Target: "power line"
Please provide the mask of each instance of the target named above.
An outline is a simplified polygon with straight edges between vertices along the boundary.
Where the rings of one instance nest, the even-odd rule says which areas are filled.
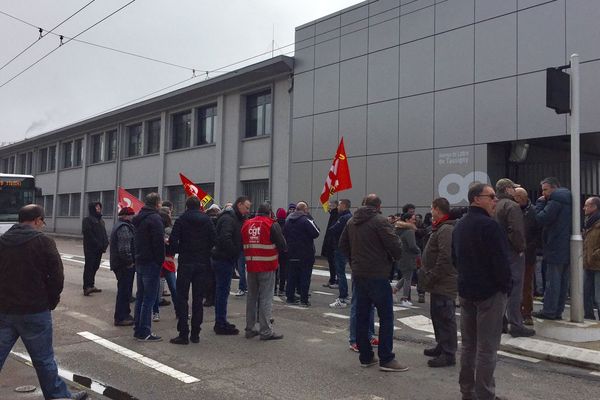
[[[127,3],[103,18],[89,27],[85,29],[73,37],[69,39],[65,42],[62,41],[63,37],[61,35],[61,42],[59,46],[47,53],[36,61],[17,74],[12,77],[7,81],[1,84],[0,87],[1,88],[5,86],[24,73],[33,67],[53,53],[61,47],[66,44],[75,39],[79,36],[83,34],[104,21],[136,1],[137,0],[132,0]]]

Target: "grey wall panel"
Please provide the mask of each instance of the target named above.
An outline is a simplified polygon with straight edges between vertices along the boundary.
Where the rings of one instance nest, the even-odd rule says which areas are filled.
[[[517,136],[516,105],[517,101],[516,82],[516,77],[492,81],[475,85],[475,142],[480,143],[506,141],[516,140]]]
[[[314,108],[315,113],[331,111],[338,108],[339,102],[339,64],[335,64],[333,65],[321,68],[315,70]]]
[[[332,160],[336,152],[338,143],[338,111],[320,114],[314,116],[313,152],[313,159],[328,159]]]
[[[435,49],[435,82],[436,90],[472,83],[474,70],[474,30],[473,26],[467,27],[455,30],[436,36]]]
[[[474,23],[474,0],[453,0],[451,1],[439,2],[435,5],[436,11],[436,32],[441,32]]]
[[[370,2],[369,7],[369,15],[374,16],[395,8],[399,8],[400,4],[400,0],[380,0],[375,2]]]
[[[315,45],[315,68],[334,63],[339,62],[340,56],[340,41],[339,37],[334,39],[333,39],[322,42]]]
[[[433,5],[437,2],[434,0],[401,0],[401,15],[405,15],[413,13],[423,9],[434,9]]]
[[[517,81],[518,89],[518,95],[517,99],[518,105],[518,139],[536,138],[540,137],[557,135],[566,133],[565,116],[555,114],[555,112],[545,106],[546,86],[546,73],[544,71],[535,73],[519,76]]]
[[[291,96],[288,92],[289,85],[286,79],[275,83],[274,112],[274,133],[271,138],[273,142],[272,149],[273,149],[271,165],[271,172],[272,176],[271,185],[271,200],[273,205],[282,204],[287,204],[289,185],[290,145],[291,138],[290,125],[291,118],[290,101]]]
[[[60,170],[59,172],[58,193],[80,193],[82,190],[82,178],[83,168],[72,168],[74,169]]]
[[[242,135],[243,125],[243,119],[240,95],[233,94],[224,97],[223,114],[224,118],[223,125],[221,164],[221,192],[219,193],[220,199],[236,199],[239,195],[239,189],[241,189],[239,181],[239,154],[240,139]]]
[[[307,39],[312,38],[316,35],[315,26],[314,24],[306,26],[300,29],[296,29],[295,34],[295,42],[299,42]]]
[[[542,4],[548,2],[548,0],[518,0],[518,9],[520,10],[526,8],[531,7]]]
[[[116,186],[115,182],[116,172],[116,163],[104,163],[106,164],[92,165],[87,168],[87,177],[86,182],[87,188],[84,190],[87,192],[91,191],[114,190]]]
[[[400,64],[399,93],[401,97],[433,91],[434,87],[434,76],[435,72],[434,65],[434,38],[431,37],[406,44],[400,46]]]
[[[347,34],[341,37],[341,44],[340,57],[342,60],[367,54],[368,48],[368,29],[362,29]]]
[[[375,14],[372,14],[369,19],[369,26],[373,27],[380,24],[394,19],[399,18],[400,15],[399,8],[394,8],[392,9]]]
[[[426,149],[433,147],[434,129],[434,93],[408,97],[399,100],[399,151],[404,151]]]
[[[393,154],[377,155],[367,157],[367,184],[366,193],[377,193],[388,206],[397,204],[397,187],[394,183],[398,181],[398,169],[394,166],[398,165],[398,153]]]
[[[590,60],[600,57],[600,27],[600,5],[597,0],[567,0],[566,21],[567,56],[577,52],[580,56],[580,61]]]
[[[351,107],[366,104],[367,98],[367,56],[355,58],[340,63],[340,107],[343,108]]]
[[[214,147],[204,147],[195,149],[170,153],[165,155],[164,182],[165,186],[180,184],[179,171],[195,182],[214,182],[215,176],[215,164],[216,156]]]
[[[339,136],[344,138],[346,152],[348,157],[357,156],[362,156],[366,154],[367,140],[367,107],[365,106],[358,107],[340,110],[339,121]]]
[[[479,171],[484,172],[489,176],[488,165],[488,144],[480,144],[474,146],[474,163],[473,161],[475,171]],[[489,179],[486,183],[490,183]],[[495,181],[494,184],[495,186]]]
[[[293,119],[292,150],[292,162],[304,161],[308,161],[312,159],[312,150],[313,142],[312,144],[313,126],[313,116],[306,117]]]
[[[405,13],[404,9],[401,10],[400,25],[400,44],[404,43],[422,38],[426,36],[430,36],[434,34],[434,7],[429,7],[407,14],[403,14]]]
[[[398,97],[399,54],[399,47],[393,48],[369,54],[368,85],[368,101],[371,102],[383,101],[393,99]]]
[[[313,114],[314,100],[314,72],[312,71],[294,75],[294,89],[293,93],[294,99],[293,103],[294,117],[299,117]]]
[[[580,65],[580,84],[581,88],[580,95],[580,126],[581,132],[596,132],[600,131],[600,115],[598,101],[598,95],[600,92],[600,62],[596,61]]]
[[[475,82],[479,81],[515,75],[517,70],[517,18],[516,13],[505,16],[496,18],[476,24],[475,29]]]
[[[296,202],[301,199],[309,199],[311,196],[312,172],[312,162],[306,162],[304,163],[292,163],[290,168],[290,191],[288,199],[288,202]],[[287,204],[283,207],[287,209]]]
[[[369,29],[369,52],[377,51],[394,46],[399,45],[400,27],[400,22],[399,18],[395,18],[373,25]]]
[[[478,21],[495,17],[512,12],[516,11],[517,7],[517,0],[476,0],[475,5],[475,20]]]
[[[323,42],[337,38],[340,36],[340,29],[338,28],[327,32],[320,35],[317,35],[315,39],[315,44],[323,43]]]
[[[271,136],[248,140],[242,140],[240,148],[241,153],[240,166],[261,166],[268,165],[270,161]]]
[[[471,144],[473,143],[473,90],[472,86],[467,86],[435,93],[435,132],[434,134],[436,147],[444,147]]]
[[[334,15],[322,21],[317,22],[316,27],[316,35],[326,34],[327,33],[339,28],[341,19],[340,14]]]
[[[356,22],[345,25],[343,25],[340,29],[340,35],[342,36],[359,31],[364,29],[364,30],[368,31],[369,23],[370,22],[366,19],[367,20],[360,20]]]
[[[54,193],[55,186],[56,182],[54,173],[45,173],[43,174],[39,174],[35,175],[36,181],[36,187],[42,188],[42,195],[49,195]]]
[[[310,42],[306,41],[296,44],[295,48],[294,59],[295,57],[294,66],[294,73],[299,74],[303,72],[311,70],[314,68],[315,58],[315,50],[313,44],[314,40],[310,40]]]
[[[240,168],[240,173],[239,177],[240,181],[257,180],[269,180],[269,166],[263,166],[259,167]]]
[[[367,154],[387,153],[398,151],[398,99],[369,105],[367,119]]]
[[[369,5],[363,5],[365,6],[358,7],[348,11],[341,14],[341,23],[342,27],[364,19],[368,17],[369,9],[368,11]]]
[[[78,234],[78,235],[82,234],[82,230],[81,221],[80,217],[55,217],[54,219],[57,232],[71,234]]]
[[[518,23],[518,73],[520,74],[553,66],[565,64],[565,19],[564,0],[559,0],[519,12]]]
[[[398,154],[398,200],[397,205],[400,207],[405,204],[410,202],[418,206],[426,207],[430,205],[433,198],[433,175],[431,169],[433,165],[433,150],[424,150],[422,151],[404,152]],[[384,204],[390,206],[391,204],[383,199]]]

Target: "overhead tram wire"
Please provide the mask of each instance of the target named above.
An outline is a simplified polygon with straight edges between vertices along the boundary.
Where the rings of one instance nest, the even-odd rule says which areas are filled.
[[[53,53],[61,47],[65,45],[91,29],[109,18],[125,8],[137,0],[130,0],[129,2],[119,8],[79,33],[72,38],[68,39],[64,44],[61,40],[61,44],[43,56],[20,72],[9,79],[0,85],[0,89],[5,86],[24,73],[33,67]]]
[[[50,30],[46,30],[40,27],[36,27],[34,28],[39,29],[40,37],[33,42],[3,65],[0,68],[0,70],[4,69],[7,66],[36,44],[42,39],[49,34],[53,33],[53,31],[68,21],[73,17],[82,11],[94,2],[96,0],[91,0],[86,4],[61,22]],[[1,14],[5,15],[20,21],[29,25],[34,27],[34,25],[1,11],[0,12]]]

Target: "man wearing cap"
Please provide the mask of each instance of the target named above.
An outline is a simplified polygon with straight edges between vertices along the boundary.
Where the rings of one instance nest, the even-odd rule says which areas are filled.
[[[525,337],[534,335],[535,331],[524,326],[521,310],[521,306],[523,290],[523,283],[525,271],[525,258],[524,253],[526,246],[523,214],[518,203],[514,200],[515,188],[520,187],[511,180],[507,178],[502,178],[496,182],[496,188],[498,199],[496,206],[495,218],[506,234],[509,242],[509,252],[512,289],[509,294],[506,313],[506,318],[510,326],[508,332],[514,337]]]
[[[110,237],[110,268],[115,274],[117,281],[117,292],[114,316],[114,326],[131,326],[134,322],[130,308],[130,300],[132,293],[135,271],[135,262],[134,257],[135,253],[134,246],[135,229],[131,223],[131,220],[136,212],[130,207],[123,207],[118,214],[118,221],[113,227]]]

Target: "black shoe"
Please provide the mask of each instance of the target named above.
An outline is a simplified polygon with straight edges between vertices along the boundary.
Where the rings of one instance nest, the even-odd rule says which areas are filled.
[[[432,368],[439,368],[443,367],[452,366],[456,364],[455,356],[446,354],[441,354],[441,355],[435,358],[431,359],[427,362],[428,366]]]
[[[535,335],[535,330],[526,327],[518,328],[511,327],[511,328],[508,333],[513,337],[530,337]]]
[[[544,314],[542,311],[532,312],[532,317],[541,319],[550,320],[557,320],[557,318]]]
[[[258,334],[260,333],[255,330],[246,330],[245,333],[245,338],[248,339],[255,338],[253,337],[260,335]]]
[[[90,288],[92,291],[92,293],[101,293],[102,291],[102,290],[95,287]]]
[[[88,393],[85,391],[79,391],[81,392],[72,393],[71,395],[71,399],[78,400],[84,400],[88,398]]]
[[[276,340],[283,339],[283,334],[278,334],[273,332],[270,336],[263,337],[262,335],[260,338],[260,340]]]
[[[84,296],[90,296],[93,292],[94,294],[94,292],[93,288],[85,288],[83,291]]]
[[[418,303],[425,303],[425,294],[419,294],[418,297]]]
[[[311,306],[311,303],[309,302],[301,302],[300,305],[300,307],[307,308]]]
[[[178,336],[176,337],[171,339],[169,343],[181,345],[185,345],[189,344],[189,341],[187,337],[182,336]]]
[[[190,337],[190,341],[193,343],[199,343],[199,335],[197,335],[191,334]]]
[[[300,303],[300,301],[298,300],[291,301],[287,300],[286,303],[286,304],[291,305],[299,305]]]
[[[171,301],[165,299],[161,299],[160,303],[159,301],[159,306],[167,306],[171,304]]]
[[[214,328],[214,332],[218,335],[239,335],[239,331],[236,327],[232,328],[229,326],[219,326],[215,325]]]
[[[214,305],[214,300],[205,300],[203,304],[204,307],[213,307]]]
[[[441,349],[437,348],[439,347],[433,347],[435,348],[424,349],[423,354],[428,357],[439,357],[442,353]]]
[[[114,326],[130,326],[134,325],[134,321],[129,319],[125,319],[127,320],[118,321],[114,321]]]

